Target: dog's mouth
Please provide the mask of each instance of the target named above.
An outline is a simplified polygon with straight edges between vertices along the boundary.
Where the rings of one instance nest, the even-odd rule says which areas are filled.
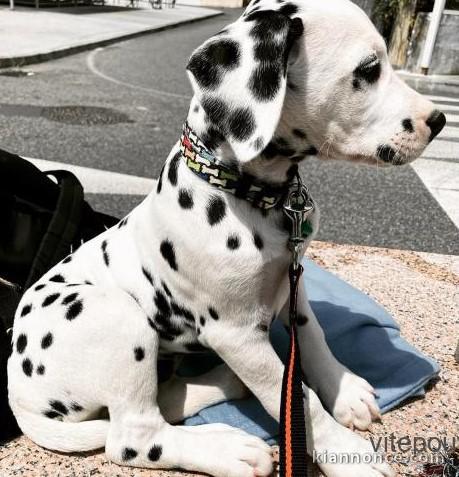
[[[339,147],[330,146],[324,151],[319,151],[319,158],[324,159],[332,159],[345,160],[351,162],[382,166],[399,166],[411,163],[421,155],[426,145],[415,147],[411,144],[407,146],[403,145],[379,144],[375,150],[368,153],[361,151],[351,152],[340,150]]]

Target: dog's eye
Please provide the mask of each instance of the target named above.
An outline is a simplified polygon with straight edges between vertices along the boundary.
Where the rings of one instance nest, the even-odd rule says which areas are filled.
[[[363,80],[370,84],[374,83],[379,79],[381,72],[381,63],[376,55],[372,55],[360,63],[354,71],[354,77],[359,80]]]

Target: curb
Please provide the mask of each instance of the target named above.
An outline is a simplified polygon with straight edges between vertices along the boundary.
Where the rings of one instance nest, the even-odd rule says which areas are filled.
[[[408,72],[403,70],[397,71],[397,75],[409,85],[419,92],[425,94],[450,95],[459,96],[459,76],[453,75],[450,76],[446,75],[431,75],[431,76]]]
[[[76,54],[85,51],[146,35],[170,29],[223,15],[223,12],[217,11],[214,13],[210,13],[204,16],[196,18],[174,22],[163,26],[151,27],[138,31],[119,35],[104,39],[62,48],[47,52],[15,57],[7,57],[0,58],[0,69],[7,68],[21,67],[27,65],[44,62]]]

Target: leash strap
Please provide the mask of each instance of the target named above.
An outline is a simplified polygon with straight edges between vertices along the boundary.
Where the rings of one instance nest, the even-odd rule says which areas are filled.
[[[292,262],[289,268],[290,294],[289,309],[290,343],[288,358],[284,371],[281,402],[280,431],[280,477],[307,477],[307,453],[306,430],[303,399],[301,359],[297,336],[297,310],[298,292],[303,271],[301,263],[304,241],[309,234],[311,226],[307,219],[314,209],[314,204],[307,189],[303,184],[298,174],[297,183],[293,185],[284,203],[284,212],[292,222],[292,226],[289,243],[292,254]]]
[[[289,269],[290,291],[289,317],[290,323],[290,344],[288,358],[284,373],[283,380],[281,406],[280,429],[281,433],[280,442],[280,477],[306,477],[307,469],[306,431],[303,398],[301,361],[296,331],[297,305],[298,288],[304,267],[291,264]]]

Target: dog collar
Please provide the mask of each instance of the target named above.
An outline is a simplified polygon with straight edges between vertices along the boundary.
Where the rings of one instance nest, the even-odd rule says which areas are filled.
[[[187,122],[185,122],[180,142],[180,147],[183,159],[188,168],[199,177],[214,186],[220,189],[233,194],[238,198],[242,198],[250,202],[256,207],[266,210],[273,208],[279,205],[283,202],[288,191],[288,186],[275,187],[257,180],[256,178],[246,173],[242,173],[237,170],[218,161],[215,156],[193,131]]]

